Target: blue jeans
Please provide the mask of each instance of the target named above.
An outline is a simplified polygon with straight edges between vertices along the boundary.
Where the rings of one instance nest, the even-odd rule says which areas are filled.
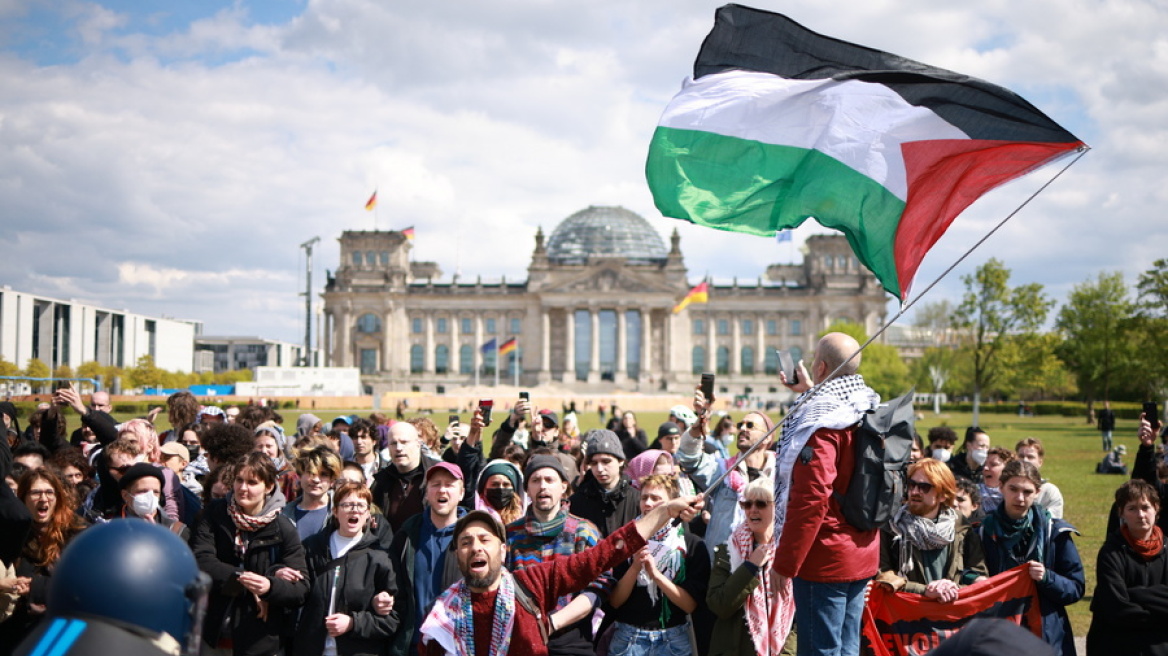
[[[793,578],[792,582],[796,616],[798,656],[858,656],[860,652],[860,636],[864,605],[864,592],[868,579],[851,582],[835,583],[822,583]]]
[[[609,656],[689,656],[693,653],[689,637],[688,624],[661,630],[646,630],[617,621],[609,649]]]

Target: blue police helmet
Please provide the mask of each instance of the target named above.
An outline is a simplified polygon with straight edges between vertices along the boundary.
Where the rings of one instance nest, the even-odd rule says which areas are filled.
[[[117,519],[85,530],[67,546],[55,568],[49,593],[47,611],[50,616],[87,616],[107,619],[124,626],[136,627],[157,633],[166,633],[187,648],[197,648],[210,577],[200,572],[189,546],[167,528],[137,519]]]

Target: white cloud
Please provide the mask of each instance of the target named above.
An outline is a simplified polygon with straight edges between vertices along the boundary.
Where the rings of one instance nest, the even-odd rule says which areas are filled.
[[[338,263],[335,239],[345,229],[416,226],[415,258],[437,261],[447,274],[524,277],[536,225],[548,232],[563,218],[590,204],[620,204],[642,214],[665,236],[679,229],[691,276],[751,279],[789,252],[768,240],[702,229],[657,215],[643,180],[645,149],[660,111],[689,69],[720,1],[690,0],[668,3],[536,3],[507,0],[461,3],[314,0],[287,24],[258,24],[263,2],[239,2],[166,35],[136,30],[156,18],[84,3],[60,10],[77,61],[40,65],[15,45],[0,51],[0,229],[6,245],[0,278],[13,287],[90,299],[101,304],[204,320],[208,333],[255,333],[296,341],[300,336],[302,242],[318,234],[317,283]],[[1168,77],[1168,20],[1152,5],[1134,0],[1009,2],[994,0],[957,7],[887,0],[840,8],[804,0],[780,6],[811,29],[984,78],[1018,90],[1096,147],[967,261],[935,294],[955,296],[961,275],[992,255],[1004,260],[1019,282],[1039,281],[1057,295],[1102,270],[1123,270],[1132,282],[1168,242],[1159,214],[1165,205],[1165,96],[1157,91]],[[1050,168],[991,193],[965,213],[922,265],[918,290],[1054,173]],[[380,188],[377,215],[361,209],[373,187]],[[0,1],[0,15],[26,21],[30,15]]]

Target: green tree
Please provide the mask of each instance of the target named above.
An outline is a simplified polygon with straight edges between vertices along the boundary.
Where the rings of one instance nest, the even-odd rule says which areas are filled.
[[[1001,373],[993,390],[998,395],[1007,398],[1015,397],[1024,400],[1035,400],[1066,397],[1076,391],[1074,376],[1057,354],[1057,349],[1063,343],[1058,333],[1033,333],[1022,335],[1011,335],[1003,342],[999,360]]]
[[[1129,372],[1137,392],[1144,398],[1155,398],[1164,399],[1168,392],[1168,359],[1161,356],[1168,351],[1168,258],[1154,261],[1153,268],[1140,275],[1137,285],[1139,308],[1131,333],[1137,337],[1135,352],[1143,355],[1139,360],[1138,366],[1132,366]]]
[[[214,375],[214,384],[234,384],[238,382],[247,382],[253,380],[253,375],[251,369],[241,369],[237,370],[221,372]]]
[[[51,371],[47,364],[37,358],[30,358],[27,362],[22,375],[32,378],[46,379],[50,377]],[[29,381],[30,387],[38,393],[42,393],[48,386],[45,381]]]
[[[1130,366],[1132,341],[1129,334],[1136,308],[1128,297],[1128,292],[1121,273],[1101,273],[1094,279],[1075,286],[1059,312],[1056,324],[1063,340],[1058,349],[1058,355],[1074,374],[1080,393],[1084,395],[1088,403],[1088,417],[1092,414],[1094,400],[1110,400],[1114,384]]]
[[[162,385],[165,372],[156,366],[153,357],[147,354],[140,357],[137,361],[136,366],[125,373],[126,381],[126,385],[131,388],[137,388],[158,387]]]
[[[21,369],[14,363],[8,361],[2,357],[0,357],[0,376],[21,376]]]
[[[910,369],[910,379],[918,390],[929,390],[934,396],[933,410],[935,414],[940,414],[940,395],[950,391],[949,385],[956,368],[957,351],[947,347],[927,347],[921,357],[912,362]]]
[[[62,364],[53,370],[52,377],[57,380],[71,379],[75,377],[73,370],[68,364]]]
[[[874,342],[865,348],[862,354],[860,371],[866,383],[885,399],[890,399],[905,393],[911,386],[908,368],[895,347],[879,342]],[[869,339],[863,327],[856,323],[837,321],[819,335],[821,337],[830,332],[840,332],[850,335],[862,344]]]
[[[100,363],[90,360],[79,365],[76,371],[76,377],[97,380],[102,377],[104,387],[108,388],[110,381],[104,379],[105,369]]]
[[[973,370],[973,425],[979,424],[981,394],[990,388],[999,372],[996,359],[1006,338],[1014,334],[1027,335],[1035,333],[1043,323],[1054,302],[1046,297],[1041,284],[1033,283],[1011,288],[1009,284],[1010,272],[1000,260],[992,258],[970,275],[962,277],[966,290],[954,316],[954,328],[963,331],[971,357]]]

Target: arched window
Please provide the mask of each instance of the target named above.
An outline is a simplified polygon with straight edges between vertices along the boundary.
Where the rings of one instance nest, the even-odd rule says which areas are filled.
[[[376,261],[376,254],[372,251],[367,251],[365,261],[366,265],[371,266],[375,265]]]
[[[729,347],[723,346],[718,346],[716,353],[716,370],[717,374],[722,375],[729,373],[730,353]]]
[[[474,370],[474,360],[473,347],[468,344],[463,344],[459,350],[459,373],[464,374],[473,374]]]
[[[448,372],[449,364],[449,347],[444,344],[438,344],[435,349],[435,372],[439,374],[445,374]]]
[[[747,346],[742,348],[741,353],[741,372],[744,374],[753,374],[755,367],[755,353],[752,347]]]
[[[692,350],[692,373],[696,375],[705,372],[706,362],[706,349],[702,346],[694,346]]]
[[[765,374],[773,376],[778,374],[779,364],[777,349],[773,347],[768,347],[765,352],[764,368]]]
[[[410,371],[415,374],[423,372],[424,366],[424,346],[417,344],[411,346],[410,351]]]
[[[372,313],[367,313],[362,315],[358,318],[356,326],[359,333],[375,333],[381,331],[381,322],[379,317]]]

